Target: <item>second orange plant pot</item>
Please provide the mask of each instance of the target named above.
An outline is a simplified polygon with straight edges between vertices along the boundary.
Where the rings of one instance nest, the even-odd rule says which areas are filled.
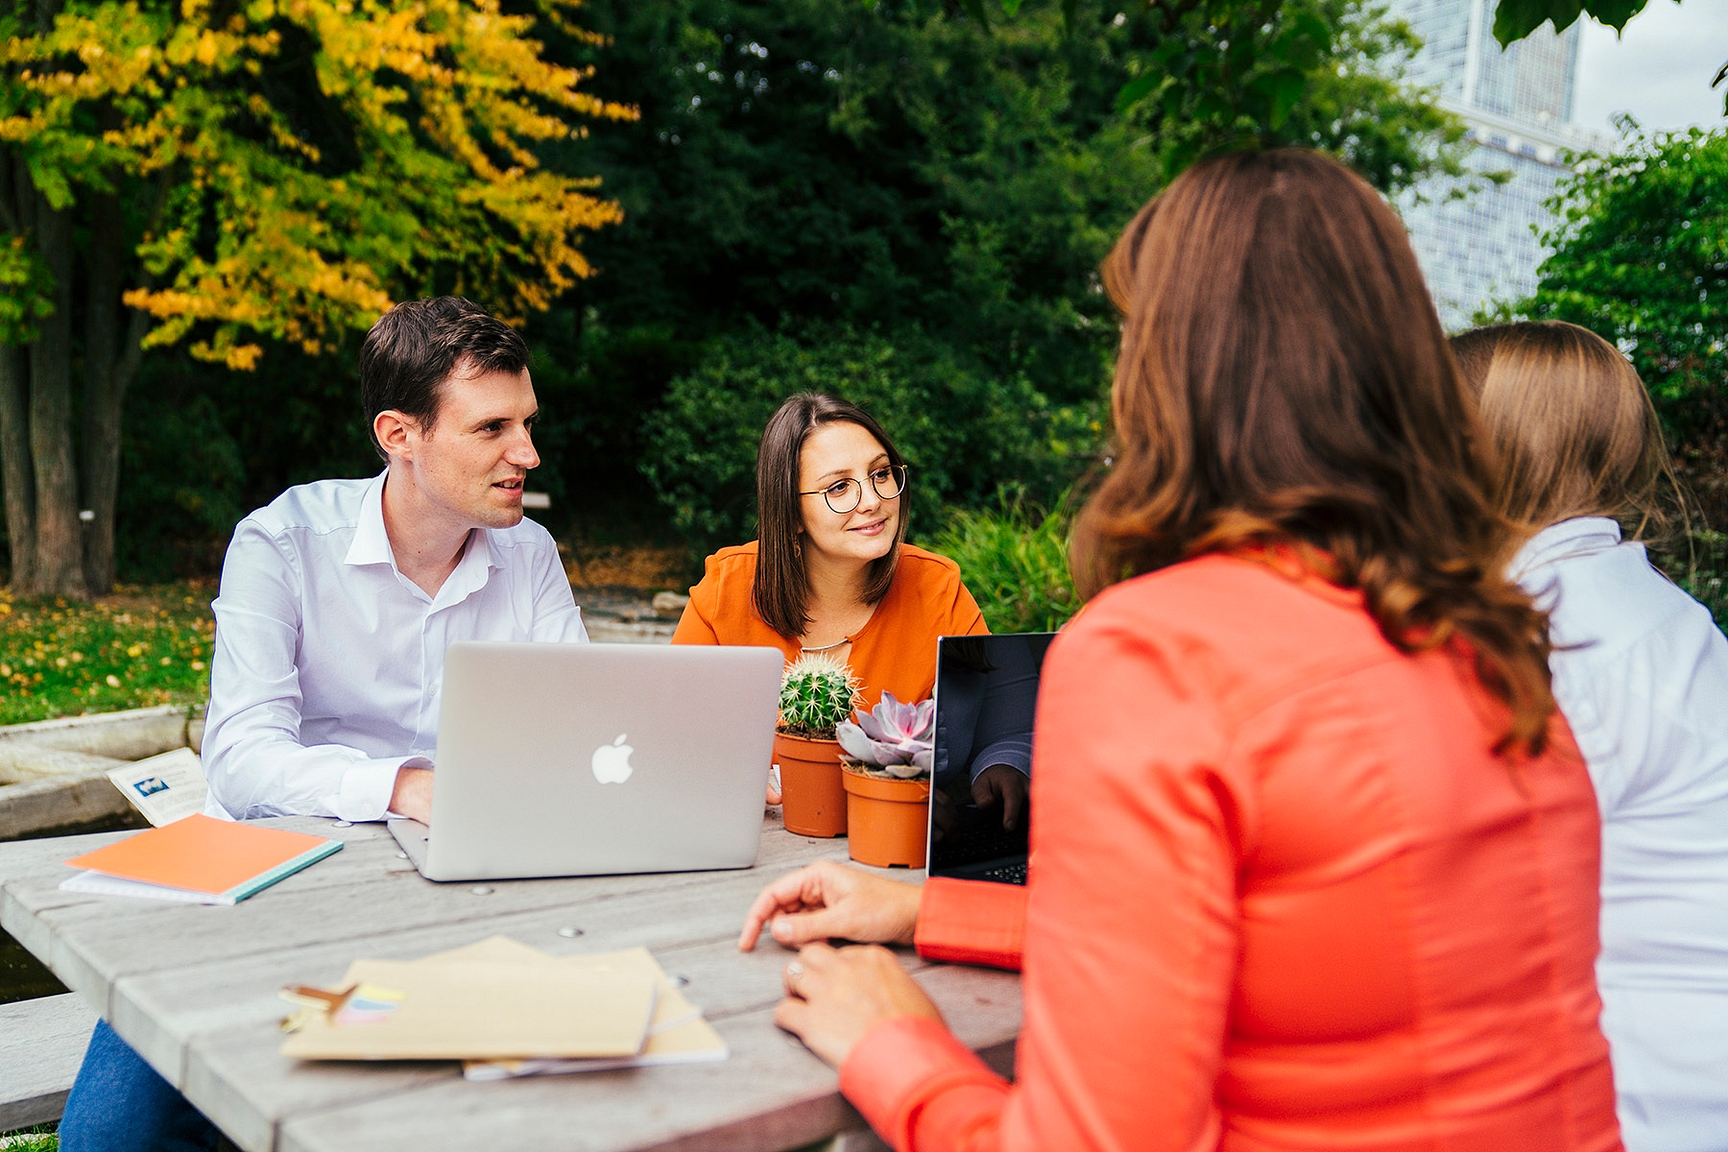
[[[840,748],[837,740],[814,740],[776,732],[774,739],[774,760],[780,765],[784,824],[788,831],[807,836],[829,838],[847,835],[847,795],[841,781]]]
[[[930,788],[929,779],[885,779],[843,769],[843,785],[846,792],[849,814],[849,855],[854,861],[879,867],[905,866],[911,868],[923,868],[926,862]]]

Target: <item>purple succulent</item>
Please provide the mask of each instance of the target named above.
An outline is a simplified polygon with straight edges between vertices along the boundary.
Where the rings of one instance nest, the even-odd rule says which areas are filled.
[[[909,778],[929,773],[933,764],[934,700],[928,700],[918,704],[902,704],[891,693],[884,691],[881,700],[870,713],[855,712],[856,722],[844,721],[837,726],[836,736],[841,746],[849,755],[863,763],[881,768],[898,777]]]

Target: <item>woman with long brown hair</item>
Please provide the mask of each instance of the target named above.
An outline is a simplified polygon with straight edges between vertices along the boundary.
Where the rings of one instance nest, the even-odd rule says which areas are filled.
[[[758,540],[710,555],[673,642],[776,646],[790,662],[807,653],[825,653],[850,666],[864,683],[864,708],[871,708],[885,688],[907,703],[928,699],[934,683],[936,636],[984,631],[981,614],[952,560],[904,543],[907,527],[904,496],[910,469],[880,424],[859,406],[822,393],[800,392],[787,399],[765,425],[758,452],[757,473]]]
[[[1075,569],[1091,601],[1048,652],[1036,731],[1033,838],[1022,945],[1025,1015],[1013,1085],[993,1075],[943,1030],[935,1008],[885,950],[807,944],[787,967],[779,1022],[840,1068],[845,1094],[897,1148],[1614,1150],[1619,1144],[1595,987],[1598,827],[1589,781],[1550,697],[1543,617],[1501,571],[1507,529],[1492,507],[1485,441],[1399,221],[1374,191],[1335,161],[1307,152],[1226,155],[1197,164],[1136,216],[1106,264],[1106,283],[1125,316],[1114,390],[1116,463],[1076,527]],[[927,882],[924,892],[821,867],[771,884],[748,914],[742,947],[767,926],[782,944],[829,936],[952,946],[975,902],[962,885]]]
[[[1722,1147],[1728,1124],[1728,805],[1728,641],[1708,611],[1653,567],[1640,540],[1661,533],[1670,510],[1663,489],[1676,491],[1654,405],[1631,363],[1602,337],[1575,325],[1549,320],[1468,331],[1451,342],[1500,459],[1499,505],[1519,527],[1522,544],[1508,570],[1551,613],[1553,690],[1590,768],[1603,821],[1602,950],[1596,966],[1625,1142],[1630,1152],[1705,1152]]]
[[[709,558],[674,635],[673,643],[773,646],[791,662],[808,653],[825,653],[848,667],[861,683],[860,707],[870,710],[886,691],[907,704],[930,699],[935,684],[937,637],[987,632],[981,612],[952,560],[904,542],[907,526],[904,495],[910,470],[884,429],[862,407],[822,393],[800,392],[788,398],[767,422],[759,446],[757,465],[758,540],[720,550]],[[972,792],[980,806],[1000,807],[1006,820],[1022,807],[1026,791],[1025,766],[976,764]]]

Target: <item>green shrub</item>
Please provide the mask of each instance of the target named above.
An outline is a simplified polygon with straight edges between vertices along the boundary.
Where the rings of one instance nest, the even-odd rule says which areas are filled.
[[[648,451],[641,467],[681,533],[699,553],[755,537],[754,478],[757,447],[765,422],[785,399],[799,390],[820,391],[859,404],[878,420],[911,466],[907,509],[910,531],[928,533],[941,523],[946,507],[983,507],[1004,484],[1023,489],[1034,497],[1052,498],[1085,466],[1099,437],[1096,412],[1054,405],[1022,377],[1001,379],[984,372],[954,350],[910,328],[889,336],[834,327],[805,332],[801,339],[753,326],[711,343],[696,370],[673,381],[644,428]]]
[[[1021,493],[999,495],[996,509],[978,511],[956,510],[930,545],[959,564],[964,582],[973,593],[992,632],[1056,631],[1080,608],[1073,584],[1068,561],[1069,518],[1065,499],[1050,513],[1029,504]]]

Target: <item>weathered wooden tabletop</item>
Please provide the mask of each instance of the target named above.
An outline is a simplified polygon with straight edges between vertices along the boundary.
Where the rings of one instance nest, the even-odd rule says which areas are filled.
[[[789,833],[770,815],[757,867],[742,871],[435,885],[417,875],[382,824],[337,827],[321,819],[281,819],[263,823],[343,838],[345,850],[231,908],[62,893],[63,861],[128,832],[0,844],[0,924],[109,1020],[118,1033],[247,1152],[486,1150],[789,1150],[862,1125],[837,1092],[837,1075],[771,1022],[787,954],[769,941],[748,955],[734,948],[744,911],[766,880],[819,858],[845,859],[845,841],[811,840]],[[354,958],[415,958],[501,933],[556,955],[647,945],[726,1038],[732,1053],[725,1062],[481,1083],[465,1082],[453,1063],[303,1064],[278,1056],[281,985],[336,983]],[[923,963],[907,951],[902,961],[937,1002],[957,1036],[1006,1071],[1022,1012],[1017,975]]]

